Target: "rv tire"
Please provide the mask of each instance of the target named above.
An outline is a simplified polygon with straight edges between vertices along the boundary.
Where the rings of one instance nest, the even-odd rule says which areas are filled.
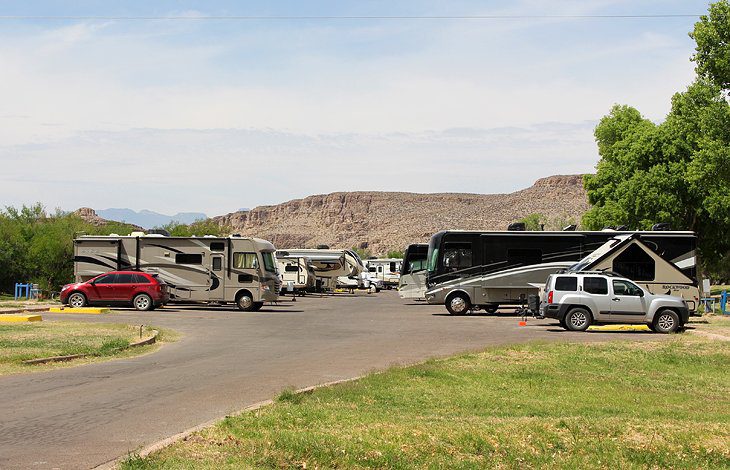
[[[457,292],[448,296],[445,302],[445,306],[451,315],[463,315],[467,313],[471,308],[471,303],[469,297],[465,293],[461,292]]]
[[[135,309],[141,311],[147,311],[151,310],[153,306],[153,302],[150,296],[146,294],[137,294],[133,299],[132,303]]]
[[[251,294],[246,291],[239,294],[236,299],[236,304],[239,309],[243,311],[254,311],[254,303]]]

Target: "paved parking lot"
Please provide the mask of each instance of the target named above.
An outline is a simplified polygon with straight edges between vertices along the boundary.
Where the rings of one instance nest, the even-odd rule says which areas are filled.
[[[0,377],[0,468],[90,468],[174,434],[272,397],[286,387],[303,387],[356,376],[396,364],[405,364],[487,346],[535,340],[560,341],[601,341],[611,339],[656,340],[663,337],[649,333],[568,333],[551,320],[529,320],[526,327],[518,327],[518,318],[512,315],[449,317],[443,307],[403,302],[394,291],[373,295],[362,294],[299,298],[297,302],[288,301],[252,314],[226,308],[173,307],[152,312],[118,311],[106,316],[44,315],[46,321],[79,320],[153,325],[173,329],[184,335],[178,342],[163,346],[158,352],[138,357],[39,373]]]

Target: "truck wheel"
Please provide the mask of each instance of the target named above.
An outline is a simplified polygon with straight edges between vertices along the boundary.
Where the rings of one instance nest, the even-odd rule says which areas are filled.
[[[447,309],[451,315],[464,315],[470,310],[471,306],[470,300],[466,294],[460,293],[456,293],[449,296],[446,300],[445,304]]]
[[[153,304],[152,300],[150,296],[146,294],[139,294],[134,297],[132,303],[135,309],[139,311],[146,311],[151,310]]]
[[[656,314],[653,323],[653,331],[660,333],[672,333],[677,331],[680,325],[679,316],[673,310],[663,309]]]
[[[590,312],[583,308],[572,308],[566,315],[564,321],[568,330],[575,331],[584,331],[590,326],[591,322],[591,316]]]
[[[83,307],[87,305],[87,300],[84,294],[79,292],[75,292],[69,296],[68,301],[68,305],[74,308],[79,308]]]
[[[236,304],[239,310],[246,311],[254,311],[254,303],[252,298],[249,293],[245,292],[237,297]]]

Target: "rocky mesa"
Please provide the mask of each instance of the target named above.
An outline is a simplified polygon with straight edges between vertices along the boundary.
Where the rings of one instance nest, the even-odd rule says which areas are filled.
[[[213,218],[217,223],[231,227],[231,232],[271,240],[279,248],[311,248],[321,244],[341,248],[362,247],[379,256],[390,250],[403,250],[408,244],[427,242],[433,233],[446,229],[479,230],[505,230],[508,224],[534,213],[543,214],[547,229],[556,229],[568,223],[577,223],[589,207],[582,183],[582,175],[557,175],[540,179],[531,187],[508,194],[477,194],[445,193],[425,194],[398,192],[340,192],[323,195],[316,195],[271,206],[262,206],[246,211],[240,211]]]

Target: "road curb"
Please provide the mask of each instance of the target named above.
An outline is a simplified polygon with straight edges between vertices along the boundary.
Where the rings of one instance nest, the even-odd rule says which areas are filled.
[[[0,315],[5,314],[13,314],[29,312],[46,312],[55,305],[47,305],[40,307],[21,308],[9,310],[0,310]]]
[[[26,360],[21,363],[30,365],[54,362],[61,362],[81,358],[89,357],[94,355],[88,354],[73,354],[75,355],[55,356]],[[121,351],[137,347],[155,343],[159,334],[159,330],[153,330],[152,337],[130,344],[126,347],[119,349]]]
[[[193,427],[154,443],[141,448],[138,452],[125,455],[104,463],[92,468],[92,470],[110,470],[114,469],[131,455],[138,456],[144,458],[175,443],[184,440],[191,435],[202,430],[215,425],[227,418],[237,416],[266,407],[275,403],[274,399],[267,399],[253,404],[233,413],[221,417],[215,418],[204,423]],[[339,384],[351,382],[364,378],[366,375],[360,375],[355,377],[324,383],[295,390],[295,394],[307,393],[319,389],[334,386]]]

